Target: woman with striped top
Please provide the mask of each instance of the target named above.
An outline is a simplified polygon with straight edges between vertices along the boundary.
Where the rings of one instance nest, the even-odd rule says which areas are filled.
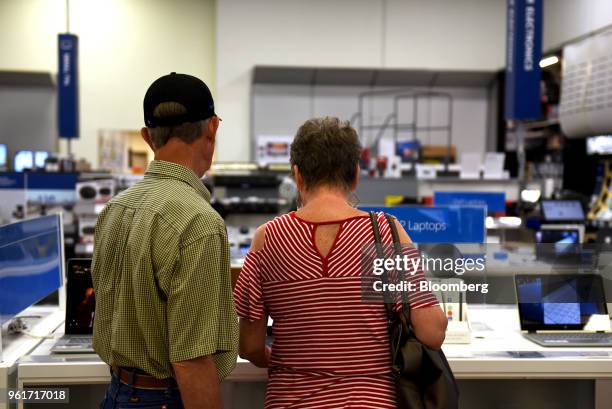
[[[311,119],[300,127],[291,147],[291,162],[302,205],[299,210],[278,217],[260,227],[257,231],[234,290],[234,295],[240,322],[240,356],[261,367],[270,368],[265,408],[395,408],[394,382],[392,377],[385,308],[382,303],[367,303],[362,300],[361,272],[361,245],[374,242],[371,221],[368,214],[349,205],[348,196],[357,187],[361,147],[355,130],[347,123],[334,118]],[[444,338],[447,321],[431,292],[410,292],[413,325],[417,337],[430,348],[440,348]],[[383,243],[392,243],[391,230],[383,213],[377,215]],[[271,348],[266,346],[267,314],[273,319],[273,342]],[[410,244],[410,238],[397,222],[402,243]],[[422,271],[418,271],[408,279],[416,283],[424,278]]]

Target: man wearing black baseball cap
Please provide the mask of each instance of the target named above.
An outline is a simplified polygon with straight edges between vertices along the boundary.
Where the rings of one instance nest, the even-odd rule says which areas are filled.
[[[219,384],[234,368],[237,355],[238,327],[231,292],[228,239],[224,222],[209,204],[210,194],[200,179],[211,165],[219,122],[210,91],[204,82],[190,75],[172,73],[156,80],[147,90],[144,100],[145,127],[140,132],[155,154],[143,180],[111,200],[100,215],[96,227],[92,273],[96,296],[96,317],[94,325],[94,349],[111,368],[112,379],[101,408],[130,407],[221,408]]]

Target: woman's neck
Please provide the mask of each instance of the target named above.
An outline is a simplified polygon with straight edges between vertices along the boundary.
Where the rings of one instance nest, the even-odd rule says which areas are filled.
[[[303,207],[318,207],[319,204],[325,203],[325,206],[330,206],[343,205],[348,206],[348,195],[344,190],[321,187],[307,193],[301,194],[302,204]]]
[[[297,215],[307,220],[316,222],[323,221],[338,220],[356,216],[366,215],[368,214],[355,208],[348,203],[348,192],[338,189],[330,189],[320,188],[315,191],[308,192],[301,196],[303,201],[303,206],[297,211]]]

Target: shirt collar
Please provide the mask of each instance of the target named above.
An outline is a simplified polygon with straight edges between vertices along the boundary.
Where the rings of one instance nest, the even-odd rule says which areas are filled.
[[[159,160],[154,160],[150,163],[144,177],[163,177],[176,179],[185,182],[195,189],[206,201],[210,202],[211,197],[210,193],[203,183],[191,169],[179,164],[171,162]]]

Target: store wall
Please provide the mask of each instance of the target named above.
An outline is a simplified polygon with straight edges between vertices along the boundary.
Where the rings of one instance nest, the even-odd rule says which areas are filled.
[[[172,71],[192,73],[202,78],[214,88],[215,80],[215,23],[214,0],[72,0],[70,4],[70,29],[80,37],[80,75],[81,139],[73,143],[73,152],[97,165],[97,135],[99,129],[138,129],[143,125],[142,112],[142,99],[147,87],[155,78]],[[1,0],[0,5],[0,25],[2,32],[0,39],[0,70],[25,70],[57,72],[57,33],[65,31],[65,0]],[[65,142],[61,146],[65,151]]]
[[[544,0],[544,15],[543,48],[545,50],[554,48],[570,40],[608,25],[612,25],[612,1],[608,0]]]
[[[81,139],[73,144],[73,151],[96,164],[98,129],[138,129],[142,123],[141,102],[144,90],[155,77],[171,71],[190,72],[202,77],[215,89],[219,114],[225,119],[219,132],[219,160],[246,160],[250,158],[251,72],[254,65],[276,65],[452,69],[476,70],[501,68],[504,64],[505,0],[310,0],[306,2],[298,0],[216,0],[195,0],[94,0],[80,1],[72,0],[71,5],[71,29],[81,37]],[[65,30],[65,0],[1,0],[0,5],[0,27],[4,28],[0,41],[0,70],[27,70],[57,72],[56,34]],[[608,0],[545,0],[544,49],[548,48],[574,37],[612,23],[612,3]],[[50,110],[54,101],[48,101]]]
[[[505,42],[505,0],[363,0],[341,1],[311,0],[307,2],[296,0],[217,0],[217,100],[218,112],[224,120],[219,133],[218,158],[222,160],[246,160],[250,159],[251,73],[254,65],[414,68],[476,70],[495,70],[503,66]],[[475,143],[484,146],[485,140]]]
[[[54,89],[47,87],[24,87],[0,86],[0,143],[7,144],[9,157],[8,162],[12,165],[12,159],[18,150],[35,150],[54,151],[56,147],[54,132],[56,120],[55,111],[55,94]]]
[[[313,89],[309,86],[258,84],[254,87],[253,130],[255,137],[260,136],[280,135],[287,136],[293,135],[306,118],[330,115],[348,119],[354,116],[358,109],[358,95],[370,89],[363,87],[335,86],[318,86]],[[452,95],[452,105],[451,140],[459,155],[466,152],[484,153],[487,134],[487,123],[488,93],[486,88],[422,88],[414,87],[414,91],[432,91]],[[444,127],[449,125],[449,111],[450,105],[447,99],[422,97],[419,101],[416,122],[419,127]],[[364,100],[364,125],[382,124],[389,114],[393,112],[393,96],[386,95],[375,98],[371,97]],[[415,135],[424,145],[446,145],[449,135],[447,131],[422,129]],[[405,99],[398,106],[398,124],[408,124],[414,122],[414,100]],[[364,130],[360,136],[364,145],[370,145],[379,134],[379,130]],[[393,147],[393,133],[390,127],[380,135],[383,143],[387,147]],[[411,130],[401,129],[398,133],[398,140],[409,140],[414,137]]]

